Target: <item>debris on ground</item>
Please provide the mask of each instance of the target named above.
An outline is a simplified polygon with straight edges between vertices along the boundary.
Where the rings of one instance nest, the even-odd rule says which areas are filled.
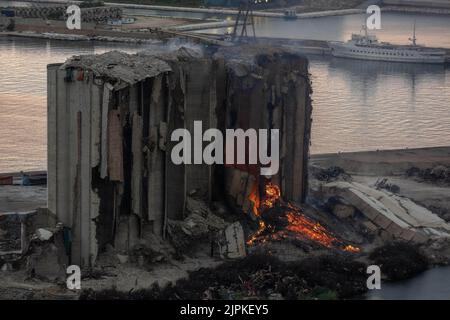
[[[450,167],[439,165],[432,168],[421,169],[417,167],[412,167],[408,169],[405,173],[407,177],[411,177],[422,180],[422,181],[427,182],[447,184],[450,184]]]
[[[39,237],[38,235],[32,239],[29,250],[22,260],[25,265],[28,274],[31,278],[35,278],[52,282],[65,281],[66,275],[66,269],[69,264],[69,261],[64,240],[63,229],[56,229],[54,234],[46,229],[47,232],[40,231],[44,236]]]
[[[431,239],[444,238],[450,237],[450,225],[434,213],[407,198],[382,190],[378,190],[369,186],[354,182],[339,181],[323,184],[320,188],[320,193],[323,198],[335,197],[339,197],[356,208],[364,216],[381,230],[393,237],[400,240],[410,241],[418,243],[424,243]]]
[[[6,260],[15,260],[20,258],[28,249],[32,231],[31,226],[32,222],[32,218],[36,213],[36,211],[28,211],[26,212],[12,212],[0,213],[0,258],[2,257]]]
[[[310,171],[313,177],[318,180],[328,182],[335,181],[339,179],[346,180],[344,181],[349,181],[351,178],[342,168],[335,166],[330,167],[326,169],[314,166],[310,166]]]
[[[381,268],[382,272],[389,280],[396,281],[410,278],[428,269],[429,261],[427,257],[417,245],[404,242],[392,242],[384,245],[373,250],[369,257],[373,262]]]
[[[331,197],[327,202],[328,207],[332,212],[335,216],[341,219],[351,218],[355,215],[356,211],[356,208],[342,199],[340,199],[336,197]]]
[[[381,178],[383,179],[378,179],[375,184],[375,187],[377,190],[384,189],[388,191],[393,193],[397,193],[400,191],[400,187],[392,183],[389,183],[387,178]]]
[[[121,263],[126,263],[129,257],[129,261],[136,264],[140,267],[150,267],[151,265],[165,261],[165,256],[161,253],[154,250],[142,244],[134,246],[131,250],[129,256],[117,255],[117,256]]]
[[[219,244],[220,254],[222,258],[228,258],[232,259],[244,257],[246,254],[246,246],[244,232],[242,225],[238,221],[230,225],[223,231]]]
[[[177,251],[182,252],[188,252],[194,248],[196,243],[203,242],[210,243],[214,247],[214,243],[223,242],[221,239],[226,241],[227,232],[226,231],[230,224],[228,223],[222,218],[212,212],[208,205],[204,201],[190,197],[188,197],[186,203],[186,209],[187,217],[183,220],[168,220],[167,227],[167,234],[170,241]],[[230,250],[237,252],[242,249],[230,248]],[[225,252],[221,253],[227,255]]]
[[[349,260],[341,255],[326,255],[308,258],[298,262],[292,263],[283,262],[268,254],[254,254],[238,260],[227,262],[214,269],[202,269],[192,272],[187,279],[178,280],[175,284],[161,288],[155,285],[148,289],[125,292],[121,292],[114,288],[100,291],[88,290],[83,291],[80,298],[84,300],[123,299],[139,300],[152,299],[192,299],[197,300],[206,299],[327,299],[346,298],[362,294],[367,291],[366,282],[366,266],[362,263]]]
[[[48,241],[53,235],[53,233],[52,232],[48,230],[43,228],[40,228],[36,230],[36,237],[41,241]]]

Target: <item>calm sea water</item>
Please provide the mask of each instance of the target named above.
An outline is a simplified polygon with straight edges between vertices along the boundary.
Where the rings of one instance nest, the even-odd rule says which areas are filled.
[[[313,115],[312,152],[316,153],[449,145],[450,141],[450,69],[442,66],[400,64],[351,60],[312,56],[310,60],[310,69],[313,85]],[[80,43],[0,37],[0,172],[46,168],[46,64],[62,62],[74,54],[92,54],[114,49],[133,52],[146,47],[129,45]],[[286,21],[282,19],[257,19],[258,33],[263,36],[280,36],[297,38],[344,39],[360,25],[361,16],[353,15],[345,17],[333,17],[300,21]],[[412,21],[417,20],[419,42],[432,46],[450,47],[450,17],[434,16],[396,15],[389,14],[383,18],[382,40],[400,42],[408,37]]]
[[[0,37],[0,172],[7,172],[38,169],[46,169],[46,145],[47,87],[46,70],[47,64],[60,62],[64,62],[67,58],[77,54],[86,54],[101,53],[111,50],[121,50],[131,52],[135,52],[144,47],[107,44],[95,45],[91,43],[36,40],[20,38],[8,38]]]
[[[365,296],[369,300],[450,300],[450,267],[442,267],[428,270],[412,279],[394,283],[382,283],[381,290],[372,290]]]

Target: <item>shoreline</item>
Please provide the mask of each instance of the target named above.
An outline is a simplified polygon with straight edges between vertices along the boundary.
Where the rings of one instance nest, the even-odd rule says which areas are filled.
[[[9,37],[30,38],[50,40],[69,41],[88,41],[111,42],[125,43],[146,44],[155,44],[162,43],[162,40],[156,39],[143,39],[128,37],[119,37],[96,35],[92,35],[92,36],[76,34],[64,33],[50,33],[52,32],[42,33],[29,31],[21,32],[11,31],[13,32],[0,32],[0,36]]]
[[[229,46],[233,43],[222,40],[218,36],[201,33],[193,33],[189,30],[184,32],[183,28],[189,28],[195,25],[183,26],[177,26],[172,29],[155,29],[146,34],[137,32],[121,32],[117,31],[109,32],[96,31],[100,34],[84,34],[64,32],[64,29],[54,32],[48,30],[48,32],[39,32],[26,30],[22,31],[6,31],[0,32],[0,37],[8,37],[29,38],[49,40],[68,41],[92,41],[118,43],[147,44],[161,44],[170,39],[183,38],[205,43],[218,45]],[[309,39],[277,38],[265,37],[258,38],[259,42],[271,41],[278,45],[306,54],[319,55],[330,55],[329,41]],[[450,48],[440,47],[426,47],[432,49],[441,49],[447,51],[447,57],[444,66],[450,64]]]
[[[346,152],[315,154],[309,155],[310,165],[331,166],[331,165],[340,166],[350,174],[368,174],[370,167],[377,167],[381,168],[373,175],[381,175],[386,174],[386,167],[392,167],[387,173],[399,174],[404,172],[408,167],[415,166],[419,168],[425,168],[430,166],[445,165],[450,165],[450,146],[412,148],[379,150]],[[46,173],[46,170],[31,170],[26,171],[0,172],[0,178],[7,176],[19,176],[22,174],[39,174]],[[358,170],[354,170],[355,166]]]
[[[409,168],[414,166],[422,169],[439,165],[450,165],[450,146],[442,146],[438,147],[408,148],[402,149],[380,150],[349,152],[336,153],[316,154],[310,155],[310,164],[324,166],[337,166],[341,167],[350,174],[379,175],[386,175],[391,174],[395,175],[402,174]]]
[[[237,15],[240,10],[226,7],[194,7],[174,5],[158,5],[136,4],[124,2],[103,2],[108,6],[115,6],[130,9],[137,9],[163,11],[185,12],[214,14]],[[401,4],[393,2],[381,5],[381,10],[387,12],[420,13],[443,15],[450,15],[450,8],[430,5],[424,6]],[[310,7],[311,11],[298,12],[296,19],[303,19],[353,14],[365,13],[366,9],[359,6],[355,8],[338,9],[324,10]],[[280,11],[288,8],[276,8],[253,11],[254,16],[259,17],[285,18],[285,13]],[[45,1],[33,0],[23,1],[26,2],[44,4],[77,4],[83,1],[75,1],[49,0]]]

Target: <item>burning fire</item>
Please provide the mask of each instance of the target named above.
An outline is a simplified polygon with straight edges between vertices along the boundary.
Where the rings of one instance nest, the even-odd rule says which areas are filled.
[[[281,197],[281,192],[280,187],[270,182],[266,184],[265,189],[265,197],[263,201],[263,205],[267,208],[272,208]]]
[[[252,190],[248,198],[253,205],[253,212],[256,217],[259,217],[260,198],[259,196],[258,183],[254,183]]]
[[[286,204],[286,216],[288,224],[284,230],[273,232],[273,228],[262,219],[262,212],[275,206],[281,199],[281,192],[280,187],[270,182],[265,185],[265,192],[264,197],[261,202],[257,183],[256,182],[248,199],[253,203],[253,212],[255,216],[259,218],[259,229],[251,236],[247,242],[248,245],[252,245],[256,242],[265,242],[268,240],[274,240],[284,238],[288,236],[289,231],[296,237],[300,239],[306,239],[315,241],[328,248],[338,247],[345,251],[356,253],[360,251],[360,249],[351,245],[345,245],[338,239],[329,232],[320,223],[316,222],[302,214],[300,208],[290,203]],[[263,234],[269,230],[268,235]]]
[[[360,248],[352,246],[353,245],[348,245],[344,247],[343,250],[346,251],[356,253],[360,252]]]
[[[287,230],[294,232],[294,233],[303,235],[304,237],[315,241],[320,243],[326,247],[331,248],[337,240],[335,237],[331,236],[323,226],[316,222],[314,222],[308,218],[296,212],[288,212],[287,216],[289,223]]]

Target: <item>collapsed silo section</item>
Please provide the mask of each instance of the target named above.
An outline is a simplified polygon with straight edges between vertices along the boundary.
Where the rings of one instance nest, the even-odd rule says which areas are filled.
[[[272,166],[274,175],[264,176],[260,162],[256,165],[229,165],[224,168],[225,189],[229,202],[242,209],[246,212],[252,212],[255,207],[259,207],[260,198],[264,197],[267,185],[271,186],[271,190],[277,192],[284,200],[301,203],[305,200],[307,191],[307,167],[309,152],[312,117],[312,109],[310,95],[312,91],[308,71],[308,61],[304,56],[281,49],[262,46],[222,47],[216,54],[216,58],[225,60],[226,71],[226,91],[225,104],[219,122],[226,124],[224,130],[241,128],[247,130],[252,128],[265,129],[269,134],[269,143],[274,143],[271,136],[273,129],[278,130],[279,134],[277,141],[279,148],[267,148],[278,151],[278,155],[272,157],[279,158],[278,166]]]

